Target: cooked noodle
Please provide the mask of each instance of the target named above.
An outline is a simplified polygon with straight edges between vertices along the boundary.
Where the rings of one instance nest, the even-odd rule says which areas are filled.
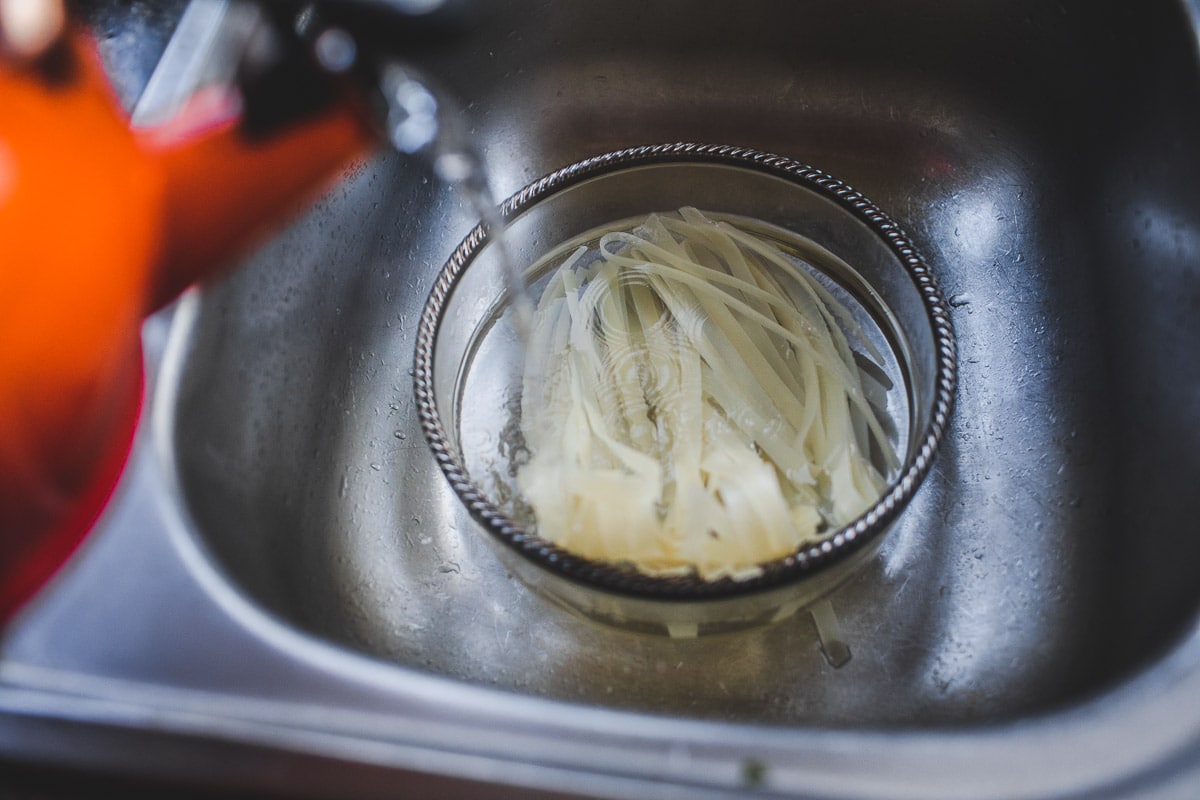
[[[760,565],[829,536],[874,504],[899,463],[854,357],[879,359],[848,311],[812,275],[770,241],[686,207],[676,215],[652,215],[634,228],[602,234],[596,248],[579,247],[553,273],[537,305],[528,352],[520,423],[530,458],[517,473],[517,487],[535,514],[538,534],[581,556],[608,562],[627,562],[654,576],[694,571],[706,579],[753,577]]]

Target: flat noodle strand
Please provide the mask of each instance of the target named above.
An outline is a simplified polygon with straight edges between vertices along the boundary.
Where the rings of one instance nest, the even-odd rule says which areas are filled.
[[[694,572],[707,579],[755,577],[761,564],[823,539],[874,504],[887,479],[864,454],[879,453],[889,474],[899,461],[866,392],[857,358],[879,358],[865,336],[831,294],[773,243],[687,207],[675,215],[652,215],[635,226],[600,235],[597,249],[576,248],[551,277],[538,303],[528,352],[521,424],[530,459],[517,470],[517,486],[534,513],[539,535],[587,558],[630,564],[652,576]],[[880,384],[868,377],[877,402]]]

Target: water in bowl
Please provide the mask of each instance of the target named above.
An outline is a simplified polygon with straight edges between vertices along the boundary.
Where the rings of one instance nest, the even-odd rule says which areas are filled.
[[[521,419],[531,385],[540,390],[544,372],[558,366],[528,360],[519,317],[509,294],[498,299],[475,331],[459,369],[451,418],[465,465],[473,482],[505,513],[528,530],[538,532],[538,518],[522,493],[520,475],[533,458],[527,433],[545,421]],[[734,214],[711,215],[774,245],[786,255],[791,264],[816,281],[846,313],[837,317],[837,326],[853,343],[853,363],[884,431],[885,442],[864,440],[869,459],[885,482],[895,476],[898,464],[884,452],[906,453],[911,429],[909,394],[902,367],[904,344],[889,332],[896,329],[884,304],[852,267],[816,242],[780,228]],[[534,297],[542,295],[565,261],[582,248],[595,253],[605,235],[635,228],[644,218],[619,221],[591,230],[553,248],[524,271],[522,282],[530,286]],[[654,391],[671,402],[671,386],[657,386]],[[671,513],[667,495],[658,514],[665,517]],[[832,533],[833,526],[821,524],[816,535]],[[645,280],[644,276],[621,276],[620,281]]]

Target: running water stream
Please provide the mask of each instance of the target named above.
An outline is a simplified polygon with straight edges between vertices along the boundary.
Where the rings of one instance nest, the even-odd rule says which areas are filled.
[[[387,105],[386,128],[390,143],[398,151],[428,159],[438,177],[459,191],[477,215],[503,268],[513,315],[515,331],[523,347],[527,348],[531,330],[534,305],[522,267],[515,262],[505,240],[505,224],[501,210],[490,187],[485,160],[474,144],[465,124],[465,111],[445,92],[432,88],[432,82],[403,66],[392,64],[384,68],[381,78],[381,86]]]

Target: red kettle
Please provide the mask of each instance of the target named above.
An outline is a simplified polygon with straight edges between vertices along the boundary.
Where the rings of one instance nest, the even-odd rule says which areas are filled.
[[[374,144],[363,115],[348,101],[261,139],[248,139],[239,130],[236,103],[227,102],[228,92],[198,96],[178,118],[156,129],[133,130],[116,101],[89,36],[76,30],[60,43],[51,69],[0,63],[0,623],[9,616],[63,563],[96,520],[121,473],[140,410],[142,386],[139,323],[191,283],[212,273],[326,186]]]

